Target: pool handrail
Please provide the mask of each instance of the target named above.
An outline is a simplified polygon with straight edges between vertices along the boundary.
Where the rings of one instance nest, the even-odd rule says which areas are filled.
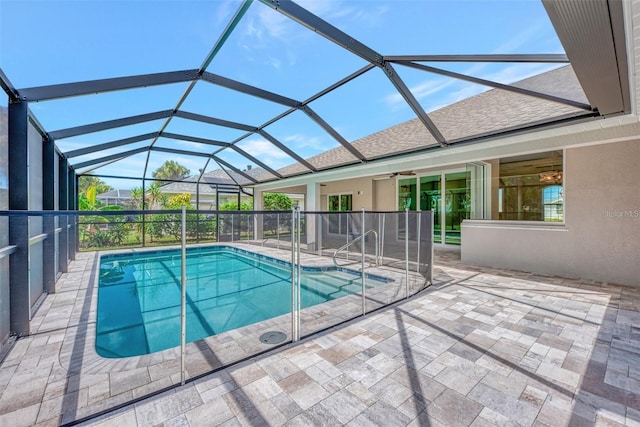
[[[342,267],[347,264],[340,265],[337,261],[337,255],[343,251],[356,242],[361,240],[370,234],[373,234],[375,238],[375,261],[372,266],[379,266],[379,243],[378,234],[375,229],[370,229],[361,235],[356,237],[352,240],[335,250],[332,257],[333,264],[337,267]],[[361,261],[356,261],[348,264],[355,264]]]

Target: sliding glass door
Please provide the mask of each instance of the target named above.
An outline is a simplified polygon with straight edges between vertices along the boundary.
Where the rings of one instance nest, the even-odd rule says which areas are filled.
[[[419,210],[431,210],[434,214],[434,224],[433,239],[434,243],[443,243],[453,245],[461,245],[461,225],[463,220],[471,218],[474,209],[481,213],[483,209],[484,191],[478,191],[483,181],[478,172],[467,168],[467,170],[444,171],[439,173],[410,178],[403,178],[398,180],[398,210],[408,209],[412,211]],[[415,239],[415,233],[410,224],[408,230],[401,220],[398,224],[398,239],[404,239],[405,233],[409,231],[409,239]],[[479,181],[474,189],[474,175]],[[474,192],[478,193],[476,197],[472,197]],[[481,170],[484,165],[478,165]]]

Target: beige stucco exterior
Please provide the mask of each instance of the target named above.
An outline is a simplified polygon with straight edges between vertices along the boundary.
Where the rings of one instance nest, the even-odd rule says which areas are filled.
[[[640,286],[640,160],[640,124],[633,115],[620,118],[541,132],[536,135],[516,136],[475,146],[452,149],[430,155],[412,156],[405,159],[374,166],[366,165],[303,177],[307,185],[287,186],[282,189],[301,191],[311,185],[320,185],[320,210],[327,210],[327,194],[353,194],[353,210],[397,210],[397,182],[404,176],[394,176],[394,171],[413,170],[416,175],[464,168],[466,163],[481,161],[490,165],[488,195],[491,202],[487,220],[467,220],[463,222],[461,251],[463,262],[547,274]],[[500,157],[562,149],[564,153],[565,223],[498,221],[497,202]]]
[[[375,198],[373,192],[373,180],[369,177],[362,177],[339,181],[329,182],[321,185],[321,210],[328,210],[327,204],[329,195],[338,194],[351,194],[353,198],[352,200],[353,210],[360,210],[364,208],[366,210],[373,210],[373,201]]]
[[[462,260],[470,263],[556,275],[581,278],[640,286],[640,156],[640,139],[626,142],[567,149],[565,153],[565,223],[558,225],[543,223],[480,221],[465,221],[462,230]]]
[[[635,52],[640,43],[639,26],[634,17],[640,16],[640,1],[633,0],[629,5],[627,41],[632,109],[631,113],[528,132],[484,140],[480,143],[447,147],[288,178],[280,181],[256,185],[257,190],[268,191],[292,187],[315,190],[320,185],[320,196],[315,210],[327,210],[327,194],[348,193],[353,194],[353,210],[397,210],[399,172],[412,171],[418,175],[463,168],[470,162],[488,163],[485,189],[488,203],[484,220],[464,220],[462,227],[462,243],[460,247],[463,262],[467,263],[528,271],[538,273],[640,286],[640,118],[637,107],[640,100],[640,75],[634,71],[640,66],[640,57]],[[500,159],[559,150],[563,155],[564,222],[498,221],[498,194],[500,171]],[[388,133],[380,132],[377,142],[384,144]]]

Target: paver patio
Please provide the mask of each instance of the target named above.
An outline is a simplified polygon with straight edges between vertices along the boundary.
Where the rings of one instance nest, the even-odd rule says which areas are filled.
[[[462,265],[456,252],[436,252],[435,285],[415,297],[310,338],[219,371],[188,384],[89,421],[90,425],[386,425],[468,426],[515,425],[527,426],[640,425],[640,289],[608,284]],[[144,395],[151,385],[175,383],[175,355],[152,366],[138,366],[130,360],[92,365],[90,371],[72,356],[92,342],[83,323],[92,317],[94,290],[86,286],[92,274],[92,254],[79,254],[58,284],[58,293],[48,296],[34,317],[32,335],[18,340],[0,366],[0,426],[68,424],[102,407],[107,408]],[[76,347],[68,348],[69,339]]]

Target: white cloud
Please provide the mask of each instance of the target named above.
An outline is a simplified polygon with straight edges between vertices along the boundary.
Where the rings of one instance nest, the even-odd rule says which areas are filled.
[[[263,139],[252,139],[238,143],[238,147],[267,165],[276,169],[291,163],[292,159],[285,153],[268,141]]]
[[[268,55],[264,62],[274,68],[278,70],[282,68],[282,62],[283,61],[278,58]]]
[[[348,3],[340,0],[301,0],[297,2],[303,7],[318,16],[332,23],[342,20],[346,22],[362,25],[373,26],[378,25],[389,9],[386,5],[375,4],[370,2],[361,2],[365,7],[358,7],[352,2]]]
[[[299,133],[289,135],[283,138],[282,142],[286,143],[287,146],[297,153],[299,149],[310,148],[323,151],[327,149],[326,144],[322,144],[324,142],[317,137],[310,137]]]
[[[238,46],[247,54],[250,61],[255,62],[254,52],[269,52],[261,62],[272,67],[277,70],[282,70],[284,64],[292,65],[299,62],[297,51],[304,50],[304,46],[310,38],[316,37],[314,33],[269,7],[256,5],[245,17],[242,22],[243,27],[241,40],[238,41]],[[308,0],[298,2],[300,6],[327,21],[345,30],[344,26],[353,25],[379,26],[387,10],[387,6],[361,7],[354,7],[341,1],[322,1]]]
[[[215,14],[213,15],[212,20],[214,24],[214,28],[220,27],[224,28],[230,17],[234,12],[237,6],[237,1],[219,1],[217,9]]]
[[[290,33],[291,27],[291,20],[279,13],[267,7],[261,8],[258,15],[262,28],[264,28],[266,34],[272,38],[279,40],[286,40]]]
[[[434,79],[433,77],[410,88],[412,93],[423,105],[428,104],[427,110],[432,111],[470,97],[487,90],[487,87],[468,83],[461,89],[450,92],[444,90],[452,86],[460,84],[462,80],[450,78],[445,79]],[[505,67],[496,72],[482,73],[490,65],[487,63],[475,63],[460,73],[467,75],[505,84],[509,84],[550,70],[557,67],[557,64],[513,64]],[[492,54],[506,54],[514,52],[531,41],[541,36],[541,31],[544,26],[544,22],[540,20],[529,24],[519,32],[505,41],[490,52]],[[395,112],[406,104],[403,98],[399,93],[393,92],[384,97],[384,102]],[[427,98],[442,92],[442,95],[426,102]]]
[[[409,88],[411,92],[418,101],[420,101],[431,95],[435,94],[444,90],[456,82],[455,80],[451,79],[447,80],[440,78],[432,78],[432,79],[424,81],[413,87]],[[399,92],[394,92],[384,97],[383,100],[389,107],[392,111],[396,111],[406,105],[405,100]]]
[[[281,70],[284,63],[294,64],[297,60],[290,46],[295,43],[300,43],[305,38],[310,36],[309,31],[301,27],[290,19],[266,6],[255,4],[241,22],[242,27],[241,36],[237,43],[241,51],[245,53],[246,59],[252,62],[260,62],[277,70]]]
[[[293,22],[281,14],[268,7],[262,7],[257,14],[248,17],[244,20],[245,24],[243,31],[243,36],[252,41],[242,43],[249,48],[265,48],[275,41],[280,43],[287,42],[292,35]]]
[[[271,143],[268,141],[260,139],[253,139],[255,140],[250,140],[243,143],[238,143],[238,147],[255,157],[261,159],[264,157],[269,158],[273,158],[277,159],[288,158],[287,154],[283,152]]]

